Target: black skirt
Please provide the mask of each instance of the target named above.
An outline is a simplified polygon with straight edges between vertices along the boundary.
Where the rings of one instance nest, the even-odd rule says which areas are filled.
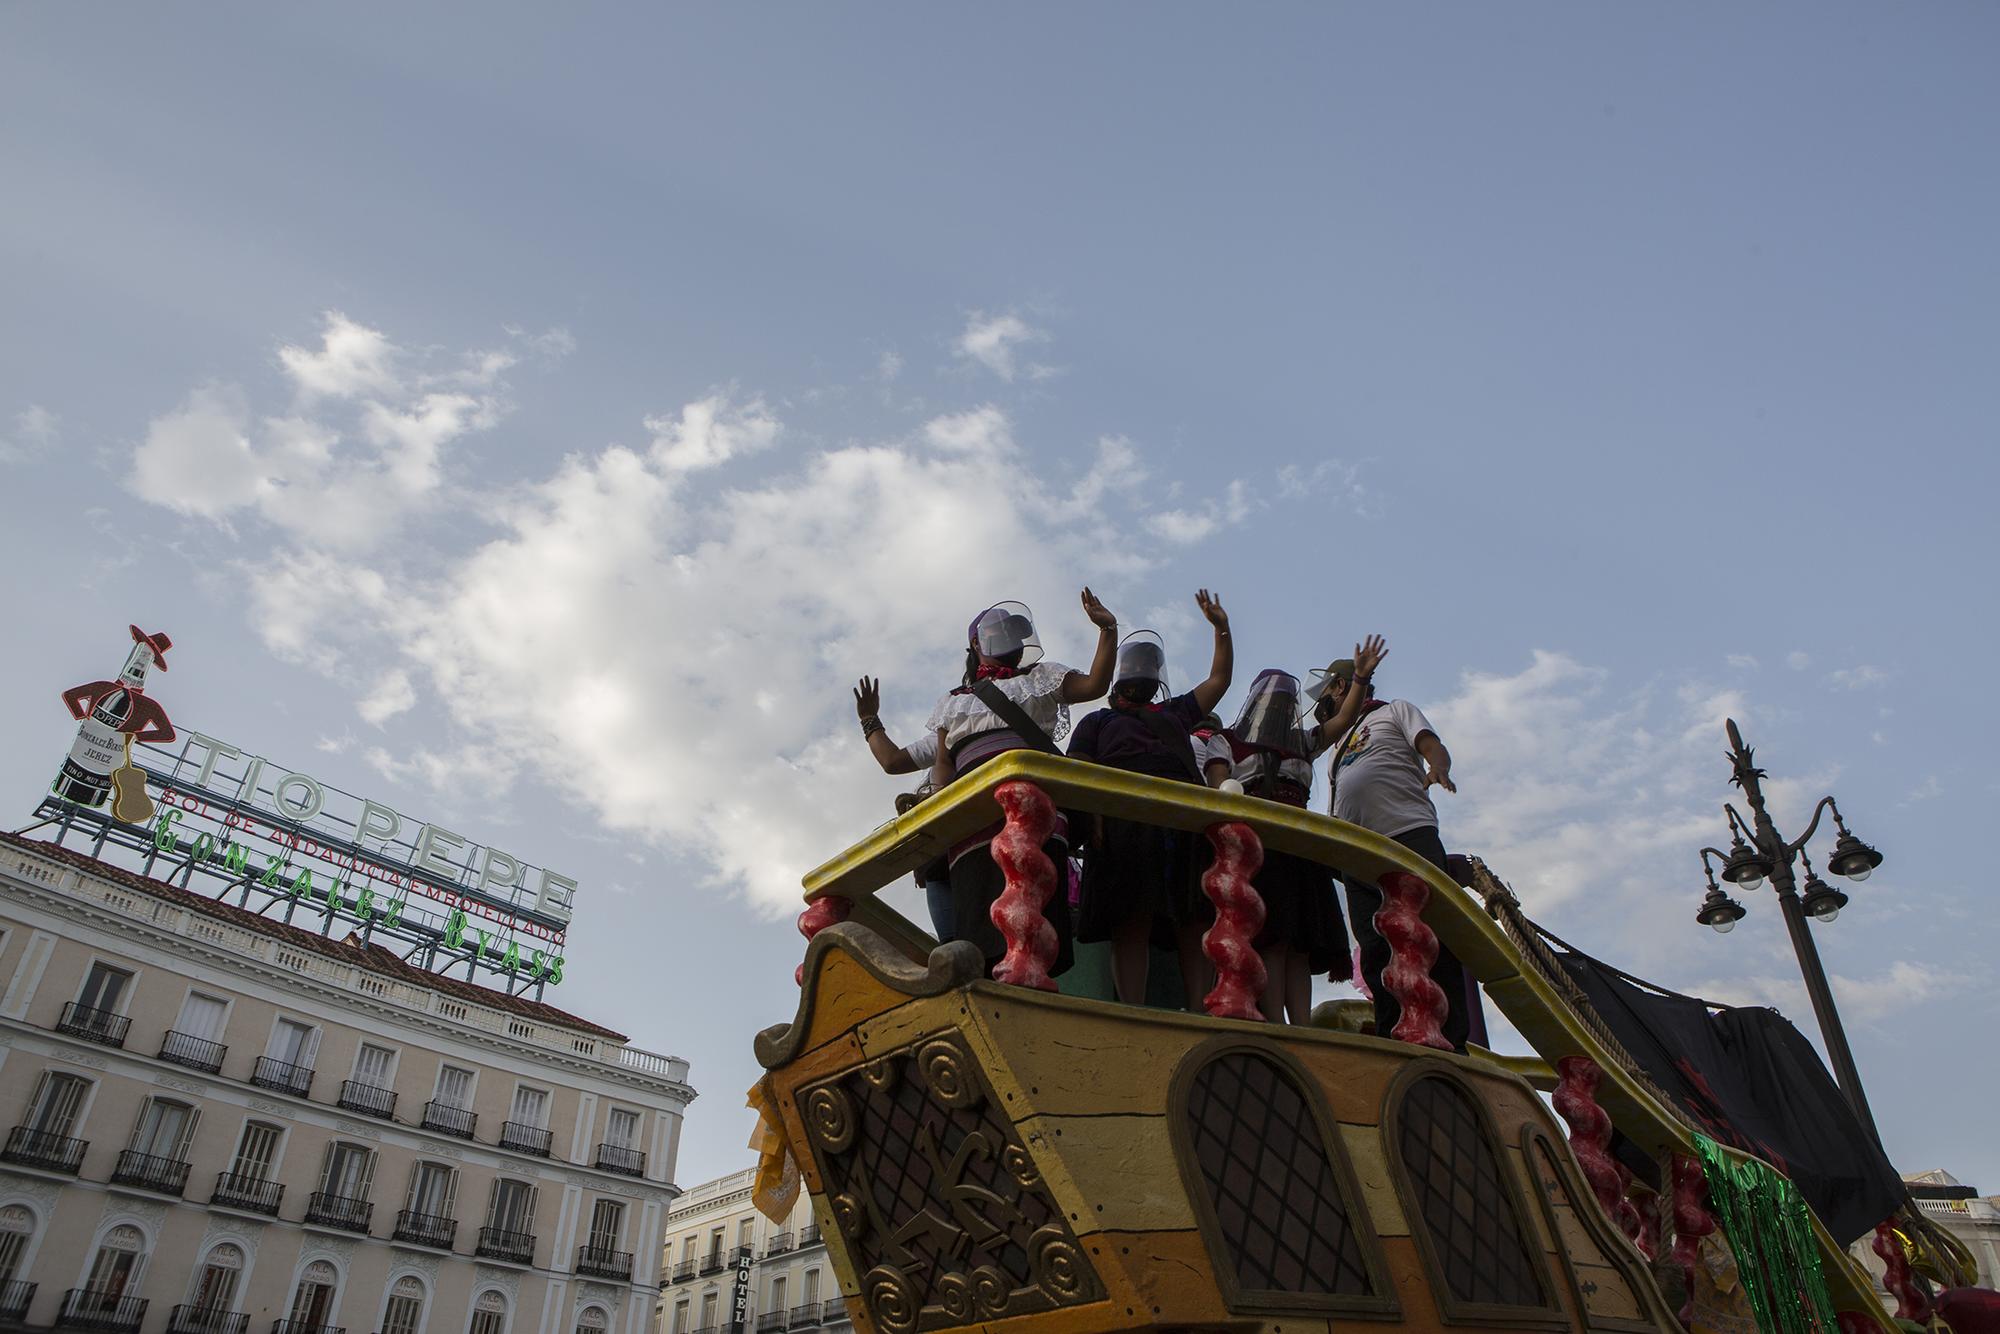
[[[988,972],[1006,955],[1006,943],[991,919],[991,907],[1005,889],[1005,876],[983,843],[965,852],[950,868],[955,938],[976,944],[985,958]],[[1072,915],[1069,899],[1067,845],[1053,838],[1042,848],[1055,865],[1056,887],[1044,909],[1044,916],[1057,931],[1058,955],[1049,972],[1053,976],[1066,972],[1074,962]]]
[[[1213,910],[1200,887],[1200,875],[1212,858],[1203,836],[1105,816],[1085,858],[1075,938],[1083,944],[1111,939],[1119,924],[1137,913],[1153,917],[1152,943],[1161,948],[1174,948],[1176,927],[1187,925],[1206,926],[1213,918]]]
[[[1310,970],[1320,974],[1339,966],[1345,974],[1350,956],[1346,925],[1330,870],[1309,860],[1266,849],[1263,863],[1252,882],[1265,903],[1267,921],[1254,942],[1259,949],[1283,946],[1307,954]]]

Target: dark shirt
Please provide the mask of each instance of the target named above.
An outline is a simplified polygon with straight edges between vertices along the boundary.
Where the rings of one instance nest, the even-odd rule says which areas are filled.
[[[1090,713],[1074,727],[1066,754],[1119,769],[1158,777],[1196,781],[1183,757],[1170,750],[1150,726],[1132,712],[1105,707]],[[1189,692],[1153,707],[1186,734],[1198,724],[1207,712]]]

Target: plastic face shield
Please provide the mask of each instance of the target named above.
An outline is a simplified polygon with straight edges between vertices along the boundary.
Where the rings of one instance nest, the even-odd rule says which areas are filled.
[[[1298,679],[1282,670],[1266,669],[1253,680],[1230,733],[1242,744],[1289,751],[1296,726],[1295,720],[1301,694]]]
[[[1009,601],[997,604],[982,612],[971,625],[970,643],[983,656],[1003,660],[1016,653],[1021,654],[1016,666],[1025,668],[1040,660],[1042,652],[1030,611],[1024,604]]]
[[[1129,684],[1151,683],[1153,692],[1146,696],[1148,701],[1170,695],[1164,646],[1158,635],[1150,630],[1140,630],[1128,635],[1119,645],[1112,688],[1115,692]]]

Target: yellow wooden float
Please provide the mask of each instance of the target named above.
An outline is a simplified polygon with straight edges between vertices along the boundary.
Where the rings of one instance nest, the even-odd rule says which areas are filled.
[[[797,1160],[857,1328],[867,1334],[918,1334],[976,1326],[1043,1334],[1165,1328],[1313,1334],[1392,1323],[1528,1330],[1679,1331],[1645,1258],[1600,1210],[1557,1123],[1525,1076],[1548,1066],[1433,1051],[1371,1036],[1195,1016],[1028,990],[984,980],[974,946],[937,943],[876,895],[1001,817],[992,791],[1012,779],[1035,783],[1063,807],[1191,830],[1240,820],[1272,848],[1373,879],[1404,870],[1430,885],[1426,921],[1546,1062],[1585,1055],[1603,1069],[1599,1099],[1620,1130],[1659,1161],[1694,1153],[1693,1130],[1576,1005],[1532,943],[1474,896],[1392,841],[1320,814],[1019,750],[992,761],[807,875],[805,896],[846,899],[847,922],[820,930],[807,949],[798,1015],[758,1036],[765,1105],[777,1129],[766,1149]],[[1864,1272],[1815,1224],[1835,1307],[1888,1329]]]

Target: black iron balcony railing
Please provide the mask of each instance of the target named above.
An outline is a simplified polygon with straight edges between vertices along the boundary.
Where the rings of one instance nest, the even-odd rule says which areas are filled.
[[[131,1150],[121,1151],[111,1176],[111,1183],[176,1195],[181,1194],[185,1187],[190,1165],[187,1161],[167,1158]]]
[[[826,1326],[849,1319],[844,1299],[836,1297],[821,1303],[820,1322]]]
[[[38,1289],[38,1283],[15,1280],[10,1280],[0,1283],[0,1321],[25,1322],[28,1310]]]
[[[65,1004],[56,1026],[57,1031],[95,1043],[122,1048],[130,1023],[129,1018],[107,1010],[97,1009],[71,1002]]]
[[[211,1204],[274,1216],[278,1213],[285,1185],[262,1178],[229,1172],[219,1174],[211,1199]]]
[[[775,1331],[785,1330],[786,1314],[783,1310],[763,1312],[756,1318],[755,1329],[757,1334],[771,1334]]]
[[[544,1157],[551,1156],[552,1132],[547,1129],[521,1123],[509,1121],[503,1122],[498,1145],[503,1148]]]
[[[799,1245],[801,1249],[819,1244],[821,1238],[820,1227],[816,1224],[808,1224],[801,1228]]]
[[[475,1250],[476,1255],[527,1265],[533,1264],[534,1234],[482,1226]]]
[[[216,1073],[220,1071],[228,1047],[224,1044],[170,1030],[164,1036],[158,1054],[159,1059],[209,1073]]]
[[[4,1149],[0,1149],[0,1160],[50,1171],[73,1175],[78,1172],[89,1141],[47,1133],[31,1126],[16,1126],[9,1133]]]
[[[270,1057],[259,1057],[253,1069],[251,1082],[258,1086],[304,1098],[309,1094],[314,1075],[313,1069],[309,1066],[289,1064]]]
[[[679,1282],[696,1276],[699,1261],[692,1259],[683,1259],[676,1264],[672,1272],[672,1281]]]
[[[217,1307],[182,1304],[172,1308],[166,1334],[245,1334],[249,1317],[247,1313],[232,1311]]]
[[[55,1328],[96,1331],[100,1334],[137,1334],[148,1306],[148,1299],[122,1296],[105,1289],[78,1288],[66,1291],[55,1320]]]
[[[791,1251],[793,1244],[793,1235],[788,1231],[773,1233],[767,1240],[766,1255],[773,1256]]]
[[[315,1192],[310,1197],[304,1219],[305,1223],[360,1233],[368,1232],[372,1213],[372,1202],[362,1198],[341,1196],[325,1192]]]
[[[422,1120],[422,1127],[465,1139],[473,1139],[478,1115],[467,1109],[434,1100],[426,1103]]]
[[[597,1145],[595,1165],[599,1169],[636,1177],[643,1176],[646,1162],[645,1152],[627,1147],[605,1143]]]
[[[820,1303],[815,1302],[792,1307],[787,1315],[787,1327],[794,1330],[815,1326],[819,1322]]]
[[[633,1254],[587,1244],[578,1249],[575,1272],[579,1275],[613,1279],[622,1282],[629,1282],[632,1274]]]
[[[710,1252],[702,1258],[700,1274],[706,1275],[720,1271],[726,1263],[725,1253],[719,1249]]]
[[[392,1117],[397,1095],[393,1090],[351,1080],[345,1080],[342,1084],[337,1103],[340,1107],[387,1120]]]
[[[736,1266],[739,1261],[748,1258],[754,1258],[754,1247],[747,1245],[740,1245],[731,1249],[725,1263],[730,1267]]]
[[[449,1217],[404,1210],[399,1211],[393,1234],[394,1240],[446,1250],[451,1249],[455,1238],[456,1219]]]
[[[346,1334],[345,1327],[323,1324],[287,1318],[283,1318],[273,1321],[272,1334]]]

